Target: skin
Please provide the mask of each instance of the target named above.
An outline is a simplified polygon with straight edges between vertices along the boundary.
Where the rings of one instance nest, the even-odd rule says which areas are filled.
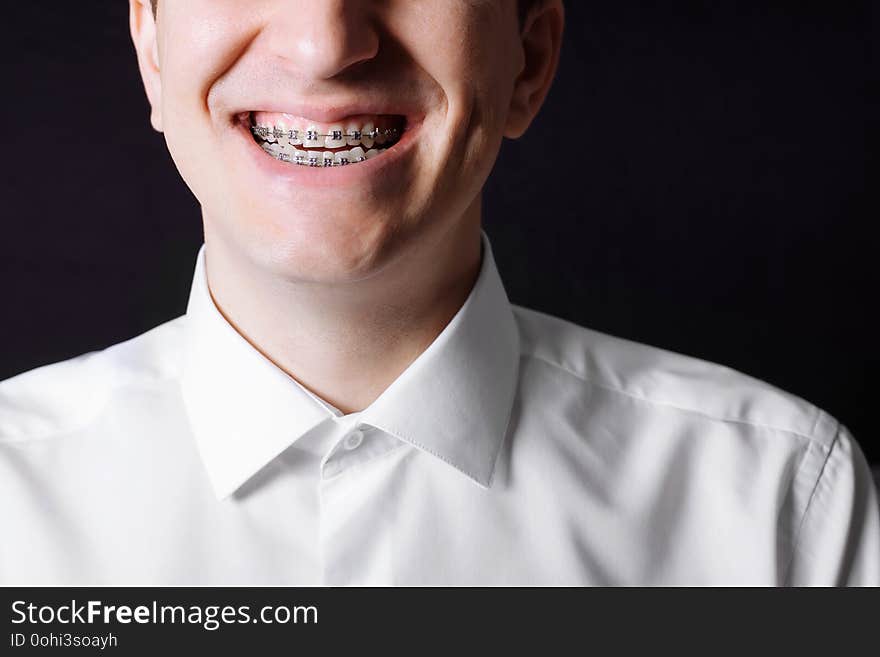
[[[209,288],[220,311],[249,342],[300,383],[347,414],[364,409],[436,338],[467,298],[480,270],[480,192],[495,162],[503,138],[518,138],[526,131],[546,97],[556,71],[565,17],[561,0],[540,1],[519,25],[515,0],[227,0],[161,0],[155,20],[148,0],[130,0],[130,26],[155,130],[163,132],[176,167],[202,206]],[[264,101],[281,99],[330,110],[352,102],[401,102],[420,123],[412,148],[382,175],[360,176],[334,188],[294,184],[256,169],[244,153],[236,117],[244,110],[265,110]]]

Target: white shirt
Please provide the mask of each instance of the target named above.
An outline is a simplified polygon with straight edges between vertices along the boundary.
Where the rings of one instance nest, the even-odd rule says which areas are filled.
[[[346,416],[316,397],[261,355],[224,320],[208,293],[202,252],[198,258],[187,313],[127,342],[11,378],[0,385],[0,584],[504,585],[880,584],[880,510],[865,459],[844,426],[814,405],[728,368],[600,333],[509,303],[484,232],[482,270],[465,304],[433,343],[366,410]]]

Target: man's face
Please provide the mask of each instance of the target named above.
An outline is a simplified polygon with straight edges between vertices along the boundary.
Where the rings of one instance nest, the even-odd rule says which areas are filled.
[[[479,221],[479,192],[495,160],[504,135],[519,135],[531,119],[516,102],[518,80],[525,62],[514,0],[160,0],[155,41],[148,34],[135,37],[153,109],[153,124],[164,132],[174,162],[203,207],[207,241],[218,240],[251,262],[295,280],[344,281],[363,279],[380,270],[413,238],[454,229],[459,221]],[[144,57],[154,58],[155,74],[145,71]],[[255,125],[269,130],[255,136]],[[369,130],[379,129],[371,143]]]

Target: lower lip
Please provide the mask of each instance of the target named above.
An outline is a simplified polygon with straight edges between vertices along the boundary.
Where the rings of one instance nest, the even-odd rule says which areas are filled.
[[[337,188],[348,185],[355,185],[374,179],[378,176],[393,175],[393,167],[398,166],[414,147],[416,134],[421,126],[421,122],[408,124],[400,140],[379,155],[368,160],[343,166],[331,167],[313,167],[283,162],[266,153],[252,138],[249,126],[244,123],[237,124],[235,131],[245,143],[246,149],[253,160],[256,168],[282,185],[290,184],[302,187],[321,188]]]

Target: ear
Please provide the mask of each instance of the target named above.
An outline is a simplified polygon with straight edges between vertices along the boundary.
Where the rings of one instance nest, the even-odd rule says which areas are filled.
[[[523,56],[522,68],[515,83],[504,134],[508,138],[519,138],[524,134],[545,100],[553,81],[558,65],[564,25],[564,11],[562,0],[539,0],[526,16],[521,33]]]
[[[130,31],[135,48],[140,72],[148,100],[151,106],[150,121],[155,130],[162,132],[162,93],[156,23],[153,13],[150,0],[130,0]]]

